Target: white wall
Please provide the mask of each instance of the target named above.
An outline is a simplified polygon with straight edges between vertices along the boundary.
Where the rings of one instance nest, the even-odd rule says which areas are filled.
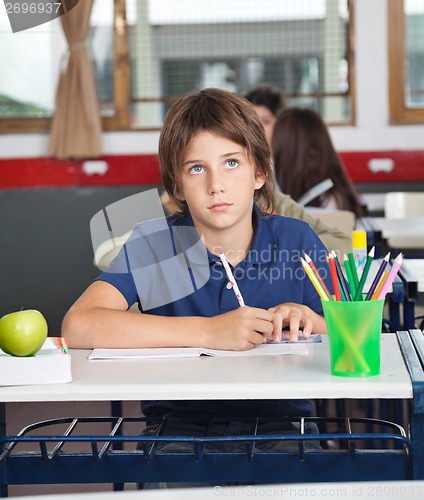
[[[388,60],[387,37],[387,0],[355,0],[355,30],[356,56],[355,60],[356,92],[356,125],[352,127],[332,127],[331,132],[336,148],[340,151],[393,150],[424,149],[424,126],[388,126]],[[105,154],[132,154],[155,153],[157,149],[158,132],[112,132],[103,134],[103,148]],[[46,156],[47,152],[48,138],[47,134],[0,134],[0,158]]]

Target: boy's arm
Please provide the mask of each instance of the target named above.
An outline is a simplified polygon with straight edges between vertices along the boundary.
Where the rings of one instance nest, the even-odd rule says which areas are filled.
[[[210,318],[198,317],[173,317],[159,316],[127,311],[128,305],[123,295],[111,284],[101,281],[95,281],[82,295],[69,310],[64,319],[62,327],[62,334],[70,348],[90,349],[99,347],[104,348],[178,347],[202,347],[233,350],[247,350],[262,342],[273,332],[273,315],[270,311],[248,307],[242,307],[230,312]]]

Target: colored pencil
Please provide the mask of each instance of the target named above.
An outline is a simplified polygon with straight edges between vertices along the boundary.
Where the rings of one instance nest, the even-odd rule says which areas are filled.
[[[336,266],[334,260],[334,258],[331,253],[328,256],[328,261],[330,269],[330,272],[334,290],[335,296],[337,301],[342,301],[341,292],[339,286],[337,273]]]
[[[362,300],[362,291],[366,281],[370,268],[371,264],[374,259],[375,251],[375,247],[373,246],[367,256],[365,264],[358,287],[355,294],[354,301],[358,301]]]
[[[372,297],[379,283],[380,279],[382,276],[388,264],[390,257],[390,251],[384,258],[381,263],[379,268],[369,289],[365,298],[365,300],[370,300]]]
[[[336,252],[333,250],[329,253],[331,253],[334,259],[336,270],[338,277],[338,279],[342,294],[346,302],[347,301],[351,301],[352,299],[343,274]]]
[[[356,263],[354,256],[352,252],[351,251],[348,255],[348,257],[351,269],[353,280],[355,288],[355,294],[359,284],[359,280],[357,272]]]
[[[226,255],[222,253],[219,255],[227,275],[229,281],[232,286],[234,292],[239,303],[241,307],[245,306],[245,304],[243,298],[236,281],[227,260],[225,256]]]
[[[371,298],[371,300],[376,300],[378,297],[385,282],[386,281],[389,274],[389,269],[386,269],[382,277],[381,278],[379,283],[376,289]]]
[[[351,294],[353,296],[355,295],[356,291],[356,289],[352,273],[350,262],[347,257],[348,256],[344,255],[344,266],[345,268]]]
[[[403,255],[401,252],[396,258],[394,262],[393,266],[388,276],[378,297],[378,299],[384,299],[398,272],[403,260]]]
[[[304,252],[305,260],[308,265],[309,265],[316,276],[325,292],[330,300],[332,300],[332,296],[318,270],[316,266],[312,260],[306,252]]]
[[[316,290],[322,299],[327,301],[330,300],[329,296],[327,295],[317,277],[312,269],[305,260],[301,257],[300,258],[301,262],[304,269],[311,281]]]

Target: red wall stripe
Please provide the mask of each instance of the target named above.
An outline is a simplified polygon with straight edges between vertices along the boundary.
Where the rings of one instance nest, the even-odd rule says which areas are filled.
[[[108,166],[107,172],[103,175],[98,174],[88,175],[83,171],[83,161],[66,161],[47,158],[0,159],[0,188],[57,187],[102,186],[125,185],[141,185],[160,184],[161,181],[157,154],[146,154],[144,155],[127,155],[105,156],[100,159],[106,162]],[[424,150],[416,150],[402,151],[385,151],[341,152],[340,155],[352,180],[357,183],[384,183],[407,182],[424,182]],[[374,173],[369,169],[369,162],[373,159],[388,159],[394,161],[394,167],[392,171],[388,172],[381,171]]]
[[[0,188],[43,187],[67,187],[90,186],[149,184],[160,184],[161,180],[157,155],[121,155],[119,156],[105,156],[99,159],[107,163],[108,167],[107,172],[103,175],[97,174],[87,175],[83,169],[83,161],[67,161],[45,158],[0,159]]]
[[[352,180],[357,183],[383,183],[406,182],[420,182],[424,181],[424,150],[393,150],[389,151],[342,152],[340,155]],[[388,159],[394,161],[394,169],[390,172],[384,172],[382,171],[374,173],[369,169],[369,162],[374,159]]]

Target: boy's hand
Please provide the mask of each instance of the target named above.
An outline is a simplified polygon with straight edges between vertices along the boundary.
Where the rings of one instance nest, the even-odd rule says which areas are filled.
[[[325,319],[313,311],[308,307],[304,305],[293,303],[285,303],[271,308],[268,310],[274,314],[273,322],[272,341],[281,341],[282,329],[287,326],[290,328],[289,339],[292,343],[298,341],[298,333],[300,328],[303,328],[303,337],[307,338],[312,333],[326,333]]]
[[[245,306],[237,309],[208,319],[209,325],[206,342],[208,348],[228,350],[248,350],[256,346],[255,345],[264,343],[268,337],[272,334],[274,326],[273,322],[274,314],[268,310]]]

